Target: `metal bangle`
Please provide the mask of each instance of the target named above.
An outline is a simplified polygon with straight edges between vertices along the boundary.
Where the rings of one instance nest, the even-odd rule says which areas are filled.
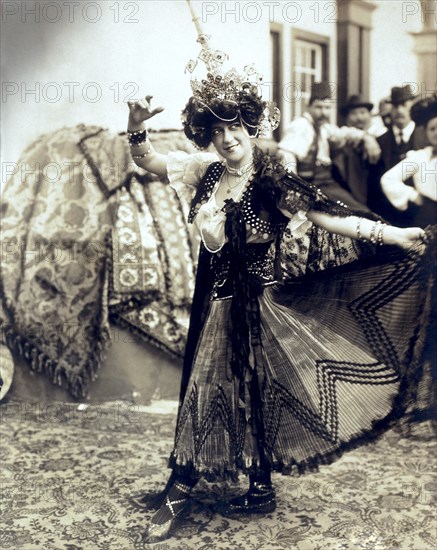
[[[361,217],[357,219],[356,229],[357,239],[361,240],[362,239],[361,228],[361,224],[363,220],[363,218]]]
[[[383,234],[384,230],[386,226],[386,224],[381,224],[381,226],[378,233],[377,237],[377,241],[378,245],[384,245]]]
[[[381,222],[378,220],[377,222],[373,224],[372,229],[371,227],[370,237],[369,239],[372,244],[376,244],[377,242],[376,233],[378,229],[379,225],[381,225]]]

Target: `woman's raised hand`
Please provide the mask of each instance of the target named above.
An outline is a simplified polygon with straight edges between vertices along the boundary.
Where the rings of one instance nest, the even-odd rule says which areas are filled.
[[[148,95],[145,98],[138,101],[131,101],[127,102],[129,110],[129,126],[133,128],[141,125],[144,121],[149,119],[164,110],[164,107],[159,107],[151,108],[151,100],[153,96]]]

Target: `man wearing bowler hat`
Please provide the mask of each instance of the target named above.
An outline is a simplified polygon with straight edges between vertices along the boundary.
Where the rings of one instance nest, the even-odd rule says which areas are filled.
[[[333,88],[328,82],[313,83],[308,108],[302,117],[298,117],[288,126],[286,134],[279,144],[279,153],[283,162],[289,169],[308,181],[312,182],[324,192],[331,199],[355,209],[362,209],[366,207],[359,201],[335,179],[331,157],[332,151],[341,149],[347,144],[356,145],[363,143],[365,153],[372,162],[377,162],[380,152],[379,147],[375,139],[363,130],[351,127],[339,127],[329,123],[333,100]]]
[[[387,132],[377,138],[381,151],[381,157],[379,162],[371,168],[369,176],[369,199],[368,203],[371,209],[378,213],[391,223],[403,227],[411,225],[407,213],[400,212],[391,205],[382,190],[380,181],[383,174],[404,159],[408,151],[421,149],[426,146],[426,140],[423,130],[417,128],[411,118],[410,111],[418,96],[409,84],[392,88],[389,100],[391,107],[391,117],[392,123]],[[406,185],[413,185],[413,181],[406,181]]]
[[[340,110],[340,112],[345,119],[347,126],[354,127],[365,131],[374,137],[378,137],[387,131],[387,129],[380,117],[374,116],[371,113],[375,105],[360,95],[351,95],[344,106]]]

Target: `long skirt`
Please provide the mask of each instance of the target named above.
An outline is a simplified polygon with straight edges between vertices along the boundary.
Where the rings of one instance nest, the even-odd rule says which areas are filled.
[[[242,399],[241,382],[232,372],[230,364],[232,354],[229,322],[231,299],[211,302],[198,342],[190,377],[178,417],[174,448],[170,462],[177,472],[214,479],[230,477],[235,479],[240,471],[250,473],[257,470],[267,458],[270,468],[285,473],[299,473],[335,459],[348,449],[371,440],[399,418],[414,398],[415,389],[422,374],[422,356],[431,303],[429,281],[419,267],[421,259],[411,253],[398,260],[382,259],[364,264],[346,266],[299,279],[289,285],[267,287],[259,298],[262,360],[246,370],[245,391]],[[259,383],[258,406],[261,413],[262,430],[254,420],[250,379],[254,376],[253,368]]]

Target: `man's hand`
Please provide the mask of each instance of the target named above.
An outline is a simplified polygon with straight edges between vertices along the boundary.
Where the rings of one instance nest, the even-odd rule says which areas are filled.
[[[376,164],[380,158],[381,154],[381,149],[376,139],[372,136],[368,134],[365,134],[363,141],[364,150],[363,153],[364,158],[367,159],[370,164]]]

